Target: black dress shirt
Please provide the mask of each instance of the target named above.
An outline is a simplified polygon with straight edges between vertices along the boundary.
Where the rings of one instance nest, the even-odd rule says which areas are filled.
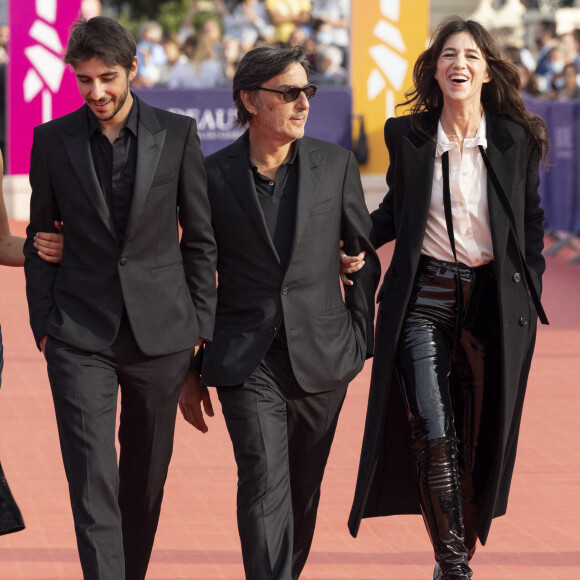
[[[116,232],[120,245],[123,242],[130,209],[136,173],[137,148],[138,108],[137,100],[134,100],[126,125],[121,131],[118,138],[112,144],[102,132],[97,119],[89,109],[89,124],[91,152],[99,183],[115,225]]]
[[[298,169],[296,159],[296,147],[293,147],[291,159],[279,167],[274,181],[259,173],[257,167],[250,161],[259,202],[262,209],[268,230],[284,271],[288,266],[293,245],[296,216],[298,177]]]
[[[257,167],[250,161],[259,202],[262,209],[267,227],[282,266],[285,271],[289,265],[294,239],[296,216],[298,177],[297,148],[292,144],[292,152],[290,160],[279,167],[274,181],[259,173]],[[269,352],[273,355],[288,358],[287,343],[284,321],[281,320]]]

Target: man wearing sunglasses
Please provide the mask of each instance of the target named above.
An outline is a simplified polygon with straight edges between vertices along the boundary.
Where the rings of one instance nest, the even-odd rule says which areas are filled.
[[[242,60],[234,77],[233,94],[238,113],[238,124],[250,127],[235,143],[205,159],[214,232],[218,248],[218,303],[213,341],[205,346],[201,375],[203,385],[216,386],[238,466],[237,514],[246,578],[250,580],[288,580],[298,578],[307,559],[314,531],[322,478],[347,386],[372,353],[374,298],[380,266],[368,237],[371,227],[354,155],[336,145],[303,136],[315,85],[308,84],[308,63],[301,47],[287,49],[264,47],[251,50]],[[208,390],[200,384],[199,373],[190,373],[181,395],[180,407],[185,418],[202,432],[208,431],[200,406],[202,402],[208,416],[213,414]],[[366,252],[366,267],[354,274],[354,285],[346,287],[343,301],[339,279],[339,240],[350,255]]]

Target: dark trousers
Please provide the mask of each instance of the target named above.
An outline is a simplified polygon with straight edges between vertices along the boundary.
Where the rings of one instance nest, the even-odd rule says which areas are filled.
[[[80,559],[85,580],[141,580],[145,577],[160,513],[164,485],[172,452],[178,398],[187,373],[192,352],[188,350],[165,356],[152,358],[141,354],[128,323],[125,318],[114,344],[102,353],[89,353],[49,337],[46,344],[47,366],[54,402],[63,460],[68,483]],[[119,385],[121,396],[119,433],[120,454],[118,462],[115,446],[116,414]]]
[[[494,403],[499,395],[501,373],[499,319],[496,284],[492,263],[475,269],[460,265],[460,290],[463,294],[464,308],[458,323],[457,316],[457,285],[455,277],[455,265],[422,256],[405,318],[397,350],[397,372],[407,407],[417,464],[422,503],[427,502],[429,494],[436,497],[444,514],[439,514],[440,522],[426,522],[431,535],[437,535],[446,516],[450,524],[457,515],[459,527],[464,526],[463,541],[468,553],[467,562],[473,555],[477,538],[476,525],[479,500],[484,489],[491,459],[485,456],[479,442],[486,440],[485,449],[492,450],[500,418],[493,415]],[[421,505],[426,519],[425,509],[435,513],[438,508]],[[454,515],[449,512],[456,508],[459,512]]]
[[[219,387],[218,393],[233,446],[238,469],[237,516],[246,580],[297,580],[304,566],[312,543],[323,475],[335,432],[339,414],[346,392],[346,385],[329,392],[311,394],[303,391],[295,379],[287,350],[273,346],[256,370],[244,384],[236,387]]]

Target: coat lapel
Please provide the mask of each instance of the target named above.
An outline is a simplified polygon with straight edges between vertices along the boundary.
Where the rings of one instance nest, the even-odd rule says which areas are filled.
[[[517,148],[511,135],[497,116],[491,113],[486,113],[487,133],[487,155],[509,200],[514,178],[518,173],[515,169],[517,165]],[[503,256],[507,242],[509,231],[509,222],[489,174],[487,180],[489,213],[491,230],[494,243],[494,256]]]
[[[83,187],[84,192],[95,209],[97,214],[113,235],[114,229],[113,217],[110,213],[103,193],[100,186],[92,158],[90,143],[89,125],[87,120],[88,110],[86,105],[76,111],[73,117],[70,129],[63,133],[63,139],[65,148],[72,166]]]
[[[129,241],[137,223],[148,195],[156,171],[166,138],[166,130],[162,128],[152,108],[141,100],[138,100],[139,112],[139,120],[137,140],[137,162],[134,188],[126,231],[125,244]]]
[[[308,141],[304,137],[294,142],[298,148],[297,154],[298,172],[297,201],[295,230],[292,250],[290,260],[291,260],[306,225],[310,216],[310,210],[317,197],[326,161],[325,157],[317,146]]]
[[[417,257],[420,253],[429,212],[435,157],[435,133],[431,139],[412,132],[403,138],[401,150],[404,182],[405,186],[405,203],[408,209],[405,214],[410,216],[410,231],[419,233],[409,240],[412,255]]]
[[[250,221],[264,242],[272,251],[278,262],[281,262],[269,233],[263,213],[259,202],[249,161],[249,153],[247,131],[228,149],[227,156],[221,159],[220,165],[224,176],[239,203],[248,216]]]

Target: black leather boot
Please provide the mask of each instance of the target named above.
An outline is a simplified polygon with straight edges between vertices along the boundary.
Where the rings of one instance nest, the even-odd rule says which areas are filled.
[[[472,559],[476,550],[476,546],[478,537],[475,529],[476,513],[474,506],[463,501],[462,508],[462,516],[464,527],[464,543],[468,551],[468,564]]]
[[[430,441],[417,441],[414,446],[417,460],[418,483],[423,516],[434,550],[436,561],[439,567],[434,576],[435,580],[469,580],[472,575],[468,560],[469,554],[464,542],[464,530],[461,512],[461,496],[457,466],[457,438],[444,438]]]

